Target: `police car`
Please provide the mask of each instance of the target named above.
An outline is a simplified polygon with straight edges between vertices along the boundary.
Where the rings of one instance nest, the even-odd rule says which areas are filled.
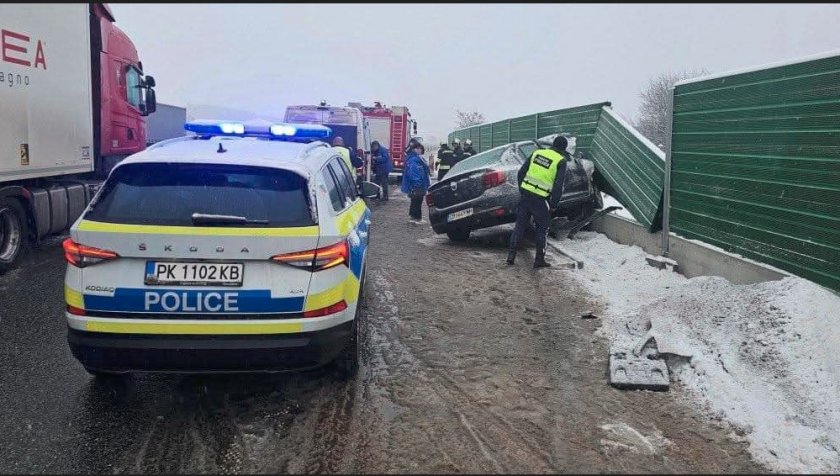
[[[331,130],[325,126],[284,124],[257,126],[230,122],[194,121],[184,126],[192,135],[159,143],[117,164],[84,213],[71,228],[69,237],[63,244],[67,266],[65,291],[69,346],[74,356],[94,375],[143,371],[184,372],[271,371],[310,368],[333,362],[344,376],[352,376],[358,368],[359,303],[365,279],[370,211],[357,194],[353,175],[335,149],[316,139],[327,139]]]

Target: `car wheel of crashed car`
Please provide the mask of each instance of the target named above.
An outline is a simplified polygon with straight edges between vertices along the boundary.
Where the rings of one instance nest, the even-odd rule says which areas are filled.
[[[453,241],[460,242],[464,242],[468,241],[470,234],[470,230],[457,229],[455,230],[451,230],[446,233],[449,239]]]

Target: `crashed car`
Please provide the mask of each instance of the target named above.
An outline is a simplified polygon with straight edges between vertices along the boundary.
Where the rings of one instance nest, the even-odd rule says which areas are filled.
[[[473,230],[515,222],[517,206],[520,196],[517,174],[519,169],[536,149],[550,146],[556,134],[537,140],[525,140],[497,147],[478,154],[455,165],[443,179],[430,187],[425,198],[432,227],[437,234],[446,234],[452,241],[466,241]],[[575,143],[574,137],[567,136],[569,143],[567,150],[573,156],[567,165],[562,198],[552,217],[556,218],[565,217],[573,221],[587,217],[603,206],[601,194],[593,181],[594,163],[574,151]]]

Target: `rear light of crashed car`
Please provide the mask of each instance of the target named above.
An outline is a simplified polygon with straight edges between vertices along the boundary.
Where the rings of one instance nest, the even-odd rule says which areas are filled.
[[[427,193],[425,196],[425,201],[428,207],[429,206],[430,207],[434,206],[434,199],[431,193]]]
[[[506,182],[506,174],[501,171],[491,171],[484,174],[482,178],[483,180],[483,185],[485,189],[493,188],[502,184]]]
[[[315,271],[325,270],[343,264],[349,267],[349,246],[346,240],[329,246],[313,250],[281,254],[271,257],[273,261],[286,264],[300,268]]]
[[[99,263],[103,261],[115,259],[119,257],[117,253],[110,251],[84,245],[75,242],[69,238],[63,241],[64,256],[67,262],[75,267],[82,268]]]

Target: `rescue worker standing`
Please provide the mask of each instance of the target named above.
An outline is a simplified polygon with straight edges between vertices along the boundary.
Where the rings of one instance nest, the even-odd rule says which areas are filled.
[[[453,153],[454,157],[454,161],[453,165],[454,165],[463,160],[464,156],[464,152],[459,138],[454,139]]]
[[[568,144],[566,137],[559,136],[554,139],[551,147],[534,151],[528,161],[523,164],[518,173],[521,197],[518,207],[515,228],[510,240],[507,264],[514,265],[517,249],[533,215],[536,231],[536,253],[534,268],[549,267],[545,259],[546,236],[550,222],[551,210],[556,208],[561,198],[568,159],[566,148]]]
[[[449,148],[448,144],[444,142],[443,144],[442,142],[438,151],[438,158],[440,162],[438,169],[438,181],[442,180],[454,164],[454,154],[453,150]]]
[[[465,146],[463,152],[463,159],[469,158],[477,153],[473,147],[472,148],[472,143],[471,139],[467,139],[465,142]]]
[[[355,153],[344,145],[343,137],[337,135],[333,140],[332,144],[347,165],[353,176],[357,176],[357,168],[364,165],[363,161],[357,157]]]
[[[382,191],[381,199],[384,201],[389,201],[389,175],[393,168],[388,149],[380,144],[377,140],[371,143],[371,159],[375,176],[375,183],[381,187]]]

